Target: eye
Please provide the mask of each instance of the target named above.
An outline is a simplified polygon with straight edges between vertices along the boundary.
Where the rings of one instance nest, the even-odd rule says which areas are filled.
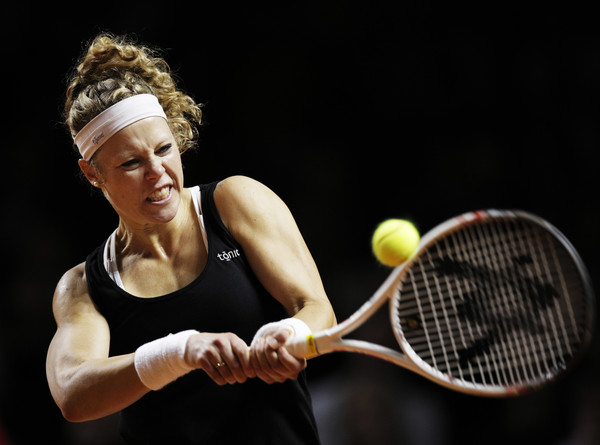
[[[169,143],[165,145],[160,147],[156,152],[157,155],[164,155],[171,151],[172,146],[173,145]]]
[[[139,164],[139,160],[135,159],[131,159],[121,164],[120,167],[124,168],[125,169],[132,169],[138,166]]]

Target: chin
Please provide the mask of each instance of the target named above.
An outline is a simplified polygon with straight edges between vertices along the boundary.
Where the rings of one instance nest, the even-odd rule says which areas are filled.
[[[166,208],[164,208],[157,212],[153,212],[149,217],[157,223],[168,223],[172,221],[176,216],[178,212],[178,208],[173,206],[169,206]]]
[[[169,202],[162,205],[152,204],[148,212],[146,213],[149,219],[156,223],[167,223],[173,220],[176,216],[178,212],[180,203],[178,199],[174,199]]]

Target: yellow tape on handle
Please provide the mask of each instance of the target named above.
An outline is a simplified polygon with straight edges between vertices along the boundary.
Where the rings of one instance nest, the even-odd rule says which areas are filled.
[[[313,335],[311,334],[306,337],[308,352],[310,357],[312,357],[318,355],[318,352],[316,347],[316,343]]]

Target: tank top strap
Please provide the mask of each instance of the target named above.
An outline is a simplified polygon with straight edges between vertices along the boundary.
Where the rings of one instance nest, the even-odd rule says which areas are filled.
[[[208,252],[208,243],[206,227],[205,226],[203,213],[202,208],[202,195],[200,190],[200,186],[195,186],[190,188],[190,190],[196,213],[198,217],[205,247]]]
[[[115,248],[116,228],[109,237],[106,242],[104,246],[103,257],[103,264],[109,276],[120,288],[125,289],[119,273],[115,253]]]

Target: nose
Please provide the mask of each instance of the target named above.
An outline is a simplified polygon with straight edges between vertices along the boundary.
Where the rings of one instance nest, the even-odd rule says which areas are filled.
[[[148,162],[145,174],[145,179],[150,181],[154,181],[159,179],[164,173],[166,171],[163,165],[161,158],[154,156]]]

